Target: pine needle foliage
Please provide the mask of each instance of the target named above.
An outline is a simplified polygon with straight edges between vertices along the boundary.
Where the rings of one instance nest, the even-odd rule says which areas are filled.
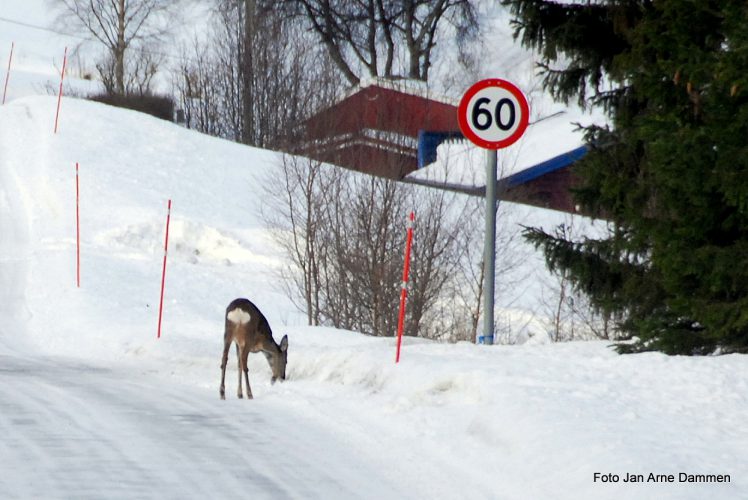
[[[546,89],[559,100],[601,107],[610,119],[608,127],[591,126],[584,131],[591,152],[574,167],[583,184],[574,194],[586,211],[610,221],[610,230],[605,239],[572,241],[536,228],[526,228],[525,237],[545,253],[550,268],[567,271],[576,288],[588,294],[594,307],[616,319],[621,332],[634,341],[618,344],[619,352],[661,351],[670,354],[700,355],[721,352],[748,352],[748,3],[743,0],[605,0],[561,3],[541,0],[505,0],[515,18],[516,37],[543,57],[541,68]]]

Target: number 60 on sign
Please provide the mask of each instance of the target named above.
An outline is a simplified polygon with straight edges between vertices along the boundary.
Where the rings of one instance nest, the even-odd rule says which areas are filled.
[[[487,149],[501,149],[507,147],[517,141],[526,130],[529,120],[529,106],[523,93],[513,84],[505,80],[494,78],[480,81],[469,88],[463,96],[458,109],[458,120],[460,128],[465,137],[478,146]]]

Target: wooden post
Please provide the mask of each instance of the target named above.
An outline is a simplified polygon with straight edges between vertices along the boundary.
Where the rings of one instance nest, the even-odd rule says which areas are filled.
[[[404,321],[406,305],[408,279],[409,275],[410,259],[411,248],[413,233],[414,220],[415,216],[413,211],[411,211],[407,225],[407,231],[405,255],[401,293],[399,314],[398,325],[396,359],[396,363],[399,363],[402,337],[404,326]]]
[[[8,84],[11,65],[14,49],[14,42],[12,42],[11,49],[9,57],[7,70],[6,73],[6,77],[4,85],[4,90],[3,94],[2,103],[4,105],[6,101],[6,97]]]
[[[77,287],[80,288],[80,228],[79,205],[79,165],[76,161],[76,279]]]
[[[166,266],[168,249],[169,227],[170,220],[171,200],[169,198],[167,209],[167,216],[166,231],[163,263],[161,285],[160,303],[159,308],[158,327],[157,338],[160,338],[161,334],[162,315],[163,309],[163,304],[165,281]]]
[[[56,134],[58,127],[58,123],[61,100],[63,92],[63,85],[64,77],[66,69],[67,51],[67,47],[65,47],[63,63],[59,88],[58,97],[57,109],[55,118],[54,133]]]

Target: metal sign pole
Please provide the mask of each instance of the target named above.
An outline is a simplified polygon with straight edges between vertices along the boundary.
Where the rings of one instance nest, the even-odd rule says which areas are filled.
[[[494,340],[494,300],[495,268],[495,245],[497,201],[496,191],[497,177],[497,150],[486,150],[486,174],[485,215],[484,262],[484,321],[482,342],[486,345],[492,345]]]
[[[526,98],[519,88],[504,79],[491,78],[474,83],[464,94],[458,108],[458,121],[461,132],[474,144],[486,150],[485,232],[484,249],[484,312],[483,335],[478,337],[478,342],[487,345],[492,345],[495,339],[494,330],[494,306],[496,219],[498,205],[497,186],[497,150],[505,148],[515,143],[525,131],[529,123],[529,106]]]

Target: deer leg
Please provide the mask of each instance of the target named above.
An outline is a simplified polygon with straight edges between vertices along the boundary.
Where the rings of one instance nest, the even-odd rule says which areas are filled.
[[[221,382],[219,391],[221,399],[225,399],[225,377],[229,348],[230,350],[231,340],[225,342],[222,356],[221,371],[222,369],[221,378]]]
[[[249,352],[249,348],[245,347],[242,353],[242,357],[244,376],[247,393],[247,399],[253,399],[253,397],[251,389],[248,378],[248,370],[247,361]]]
[[[237,398],[243,398],[242,385],[242,372],[244,368],[242,364],[242,358],[239,345],[237,343],[236,348],[237,359],[238,373],[238,381]]]

